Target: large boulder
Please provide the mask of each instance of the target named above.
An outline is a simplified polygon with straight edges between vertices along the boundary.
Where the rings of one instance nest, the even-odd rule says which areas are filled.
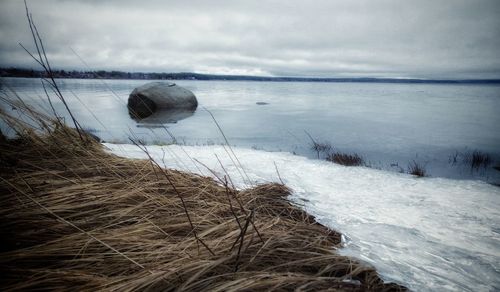
[[[194,111],[197,107],[198,103],[194,94],[190,91],[171,82],[152,82],[135,88],[129,96],[128,105],[129,112],[133,118],[143,119],[158,111],[165,110],[179,110]]]

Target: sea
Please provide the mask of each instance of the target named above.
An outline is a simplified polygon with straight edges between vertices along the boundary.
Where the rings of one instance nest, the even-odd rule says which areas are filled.
[[[416,291],[500,291],[500,171],[495,169],[500,163],[500,84],[445,84],[411,83],[210,81],[188,80],[170,81],[190,90],[196,95],[199,105],[196,111],[172,117],[159,115],[140,121],[131,118],[126,107],[129,94],[134,88],[151,81],[141,80],[57,79],[58,84],[72,112],[83,128],[102,139],[110,152],[127,157],[143,157],[143,153],[131,145],[130,139],[146,144],[159,162],[168,167],[209,175],[193,162],[193,157],[220,172],[217,153],[239,188],[250,187],[255,184],[283,180],[292,190],[291,200],[315,216],[322,223],[343,233],[345,247],[338,251],[375,267],[385,280],[398,282]],[[2,78],[0,92],[4,96],[18,96],[38,110],[51,114],[50,99],[57,114],[70,123],[70,118],[64,106],[49,89],[47,97],[40,79]],[[324,160],[328,155],[336,153],[359,155],[363,161],[361,166],[347,167]],[[426,176],[421,178],[408,174],[415,163],[424,168]],[[15,115],[23,115],[19,110],[1,101],[1,109]],[[483,158],[485,162],[479,165],[470,164],[474,154]],[[327,145],[327,151],[315,151],[314,144]],[[0,124],[3,133],[15,135],[5,124]],[[242,172],[249,176],[239,178]]]
[[[214,121],[218,122],[230,145],[269,151],[284,151],[307,157],[324,159],[330,153],[318,153],[312,149],[313,142],[331,146],[331,152],[355,154],[363,158],[364,164],[374,168],[407,173],[410,166],[416,163],[424,168],[428,176],[462,179],[478,179],[493,183],[500,184],[500,172],[491,168],[500,162],[500,84],[421,84],[341,82],[337,83],[317,82],[198,81],[194,80],[179,80],[174,82],[192,91],[198,99],[199,107],[195,112],[184,115],[182,120],[161,118],[143,122],[131,119],[126,106],[129,94],[136,87],[149,81],[140,80],[59,79],[58,83],[72,111],[82,126],[105,141],[120,143],[128,142],[130,137],[148,144],[168,144],[173,142],[188,145],[208,145],[225,143],[225,139]],[[2,78],[2,91],[14,90],[26,102],[51,114],[46,95],[40,79],[14,78]],[[474,152],[489,156],[490,164],[471,168],[470,159]],[[69,116],[61,101],[51,94],[57,113],[69,120]]]

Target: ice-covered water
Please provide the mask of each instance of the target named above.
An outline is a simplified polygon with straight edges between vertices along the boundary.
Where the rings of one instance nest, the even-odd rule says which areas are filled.
[[[373,166],[394,171],[406,171],[408,164],[414,160],[423,165],[432,177],[473,178],[500,184],[500,172],[489,167],[475,172],[460,163],[460,155],[457,164],[449,163],[456,152],[466,153],[476,149],[491,155],[500,164],[500,114],[500,85],[416,84],[358,83],[266,82],[238,81],[200,81],[180,80],[174,82],[193,91],[197,97],[200,106],[193,116],[166,126],[178,141],[189,145],[218,144],[223,141],[209,114],[203,108],[209,109],[217,119],[232,144],[243,147],[268,150],[294,152],[300,155],[312,158],[316,155],[310,148],[310,140],[304,131],[308,131],[316,140],[330,142],[337,150],[357,153]],[[147,80],[83,80],[65,79],[58,81],[62,91],[79,122],[105,140],[126,143],[131,133],[145,142],[159,144],[171,142],[171,137],[161,128],[150,128],[129,118],[126,106],[128,96],[134,87],[144,84]],[[4,89],[12,88],[28,103],[33,104],[38,108],[49,108],[39,79],[2,78],[0,84]],[[69,120],[60,101],[53,99],[56,109]],[[257,105],[264,101],[267,105]]]
[[[234,151],[251,182],[279,181],[275,166],[284,182],[293,190],[291,200],[301,205],[310,213],[316,216],[318,221],[344,233],[348,239],[348,245],[340,253],[353,256],[376,267],[385,280],[398,282],[416,291],[495,291],[500,289],[500,188],[478,181],[437,178],[417,178],[410,175],[359,167],[345,167],[322,161],[314,160],[284,152],[267,152],[235,147]],[[219,157],[237,187],[247,187],[249,183],[234,164],[222,146],[148,146],[149,150],[154,159],[167,167],[198,172],[200,167],[204,175],[210,175],[185,154],[200,161],[218,173],[224,174],[215,156]],[[127,157],[146,158],[145,154],[134,145],[104,144],[115,154]]]

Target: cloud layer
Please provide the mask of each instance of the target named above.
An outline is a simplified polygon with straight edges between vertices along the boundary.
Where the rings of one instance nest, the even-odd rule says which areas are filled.
[[[500,78],[500,2],[483,0],[355,1],[314,0],[310,1],[275,0],[263,1],[146,1],[84,1],[62,0],[27,1],[55,68],[69,69],[86,68],[72,52],[71,47],[94,69],[159,72],[193,71],[202,73],[336,77],[355,76],[444,78]],[[0,66],[37,67],[19,46],[20,42],[32,48],[23,1],[0,0]]]

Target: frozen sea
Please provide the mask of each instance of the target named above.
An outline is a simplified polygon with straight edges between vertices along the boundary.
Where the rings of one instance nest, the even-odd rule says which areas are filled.
[[[462,163],[463,158],[475,150],[488,154],[499,163],[500,157],[500,84],[407,84],[361,83],[277,82],[180,80],[176,83],[194,92],[199,102],[198,110],[191,116],[173,123],[164,124],[179,143],[187,145],[201,145],[220,144],[224,141],[206,109],[213,113],[232,145],[269,151],[285,151],[312,158],[316,157],[316,153],[310,149],[310,140],[305,131],[319,142],[328,142],[338,151],[360,154],[371,167],[398,172],[407,170],[409,164],[415,161],[424,166],[430,176],[464,179],[479,179],[494,183],[500,183],[500,172],[492,169],[493,163],[486,168],[473,169]],[[162,121],[137,122],[130,118],[126,106],[128,96],[134,88],[147,82],[143,80],[96,80],[60,79],[59,83],[63,93],[80,123],[106,141],[118,143],[128,143],[128,138],[132,135],[148,144],[163,144],[172,142],[170,135],[161,127]],[[0,83],[2,92],[14,90],[27,102],[50,111],[39,79],[11,78],[2,78]],[[52,98],[58,113],[69,119],[61,102]],[[261,101],[268,104],[258,106]]]
[[[58,80],[62,91],[80,124],[109,143],[104,144],[114,153],[128,157],[144,157],[142,151],[127,143],[130,136],[149,144],[170,144],[174,135],[177,145],[148,146],[156,159],[169,167],[210,175],[188,157],[195,158],[217,171],[221,171],[215,152],[239,187],[243,188],[257,183],[278,180],[275,165],[284,181],[293,191],[290,199],[317,217],[320,222],[340,231],[346,236],[346,246],[340,253],[353,256],[376,267],[384,279],[401,283],[416,291],[500,291],[500,188],[491,184],[500,184],[500,173],[492,168],[500,162],[500,85],[348,83],[204,81],[174,81],[196,93],[200,105],[197,111],[181,120],[135,121],[129,117],[126,107],[127,98],[132,89],[146,82],[139,80]],[[15,92],[27,103],[43,111],[50,112],[40,79],[2,78],[0,94],[6,95]],[[317,158],[306,131],[318,141],[330,143],[337,150],[361,155],[371,167],[342,167]],[[222,146],[224,139],[206,109],[213,113],[251,181],[244,179]],[[462,163],[463,156],[476,150],[489,154],[493,163],[476,170]],[[419,178],[403,173],[412,160],[424,165],[430,177]],[[52,98],[57,113],[68,119],[60,102]],[[1,108],[16,115],[19,111],[0,103]],[[1,124],[3,133],[8,133],[8,128]]]

